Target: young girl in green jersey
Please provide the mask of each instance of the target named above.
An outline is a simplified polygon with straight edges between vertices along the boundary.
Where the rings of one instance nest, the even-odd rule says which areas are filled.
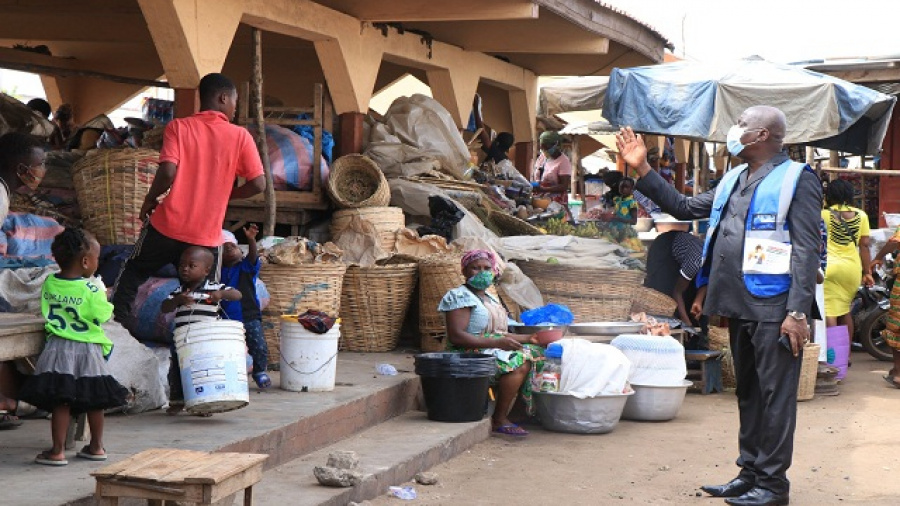
[[[56,236],[50,248],[61,271],[47,277],[42,287],[41,300],[42,313],[46,321],[47,341],[35,368],[35,374],[27,380],[20,393],[20,398],[51,413],[52,448],[40,453],[35,460],[37,464],[60,466],[68,464],[63,450],[71,414],[86,413],[92,440],[77,453],[77,457],[97,461],[106,460],[107,456],[102,442],[104,410],[125,404],[129,392],[111,376],[106,362],[112,351],[113,344],[105,335],[101,325],[112,316],[113,306],[107,301],[105,287],[91,278],[98,267],[100,245],[92,235],[79,229],[67,228]]]

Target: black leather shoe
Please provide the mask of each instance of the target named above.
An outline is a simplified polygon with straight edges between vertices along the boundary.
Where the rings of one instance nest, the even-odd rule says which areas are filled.
[[[701,487],[702,490],[713,497],[739,497],[754,488],[754,484],[744,480],[742,478],[738,477],[723,485],[706,485]]]
[[[755,487],[746,493],[738,497],[726,499],[726,503],[733,506],[785,506],[789,504],[789,494],[784,494],[780,495],[767,489],[759,487]]]

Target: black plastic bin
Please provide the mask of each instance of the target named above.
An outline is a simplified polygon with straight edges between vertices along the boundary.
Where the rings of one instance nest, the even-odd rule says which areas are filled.
[[[497,369],[495,357],[487,354],[446,352],[420,354],[415,357],[415,371],[420,377],[428,416],[430,420],[445,422],[469,422],[481,420],[484,415],[490,381]]]

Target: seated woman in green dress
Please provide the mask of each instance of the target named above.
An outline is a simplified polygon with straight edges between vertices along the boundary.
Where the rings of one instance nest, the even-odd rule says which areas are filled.
[[[501,304],[486,292],[499,274],[495,254],[486,250],[472,250],[464,255],[462,261],[462,272],[466,280],[465,284],[449,291],[440,302],[438,310],[445,313],[448,340],[447,349],[455,351],[469,351],[490,354],[497,358],[498,374],[495,380],[496,404],[492,420],[493,432],[516,436],[524,436],[529,433],[507,418],[517,396],[520,392],[529,414],[533,413],[532,396],[532,377],[543,364],[543,348],[535,344],[535,336],[507,333],[508,314]]]

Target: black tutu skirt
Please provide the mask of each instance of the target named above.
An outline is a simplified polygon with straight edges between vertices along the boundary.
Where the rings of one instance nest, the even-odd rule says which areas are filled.
[[[97,410],[104,410],[125,405],[129,391],[114,379],[102,354],[102,346],[98,344],[86,343],[51,336],[45,346],[37,362],[34,375],[27,380],[19,392],[19,399],[50,412],[57,406],[68,404],[72,413],[77,414]]]

